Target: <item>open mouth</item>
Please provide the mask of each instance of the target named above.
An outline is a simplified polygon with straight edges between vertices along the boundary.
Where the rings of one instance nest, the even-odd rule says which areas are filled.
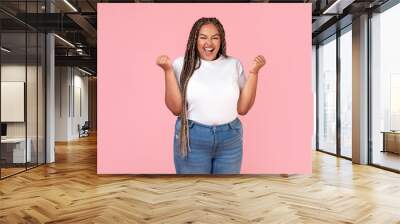
[[[204,48],[204,50],[208,53],[212,53],[214,50],[214,48],[206,48],[208,47]]]

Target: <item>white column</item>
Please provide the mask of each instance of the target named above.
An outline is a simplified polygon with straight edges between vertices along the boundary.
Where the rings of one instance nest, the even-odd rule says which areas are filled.
[[[46,64],[47,62],[46,69],[46,163],[51,163],[55,162],[55,147],[54,143],[55,125],[55,47],[54,34],[50,33],[46,35]],[[49,0],[46,5],[47,9],[47,12],[54,12],[54,7]]]

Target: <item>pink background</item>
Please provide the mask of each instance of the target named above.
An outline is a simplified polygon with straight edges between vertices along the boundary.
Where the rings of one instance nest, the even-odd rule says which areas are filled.
[[[217,17],[225,27],[228,54],[240,59],[247,72],[251,62],[256,55],[263,54],[268,62],[260,72],[256,103],[247,115],[240,117],[244,127],[244,153],[241,173],[261,174],[272,173],[311,173],[311,150],[313,126],[313,104],[311,82],[311,4],[271,4],[259,3],[237,4],[169,4],[135,3],[133,4],[98,4],[98,140],[97,169],[99,174],[154,174],[175,173],[172,154],[173,150],[173,134],[176,117],[166,108],[164,101],[164,79],[162,70],[154,64],[158,55],[167,54],[172,60],[184,53],[191,26],[199,17]]]

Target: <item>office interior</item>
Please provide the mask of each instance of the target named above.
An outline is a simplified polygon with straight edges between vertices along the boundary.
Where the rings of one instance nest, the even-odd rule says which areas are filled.
[[[23,177],[27,179],[38,169],[56,169],[59,155],[63,162],[68,159],[72,170],[74,166],[73,155],[83,149],[80,144],[93,143],[90,158],[95,158],[95,147],[97,127],[96,107],[97,109],[97,71],[96,67],[97,49],[96,36],[97,22],[97,3],[161,3],[182,1],[165,1],[59,0],[1,0],[0,5],[0,38],[1,54],[0,59],[1,103],[0,186],[5,186],[14,179]],[[398,27],[400,20],[400,3],[395,0],[274,0],[265,1],[256,0],[252,1],[201,1],[206,2],[244,3],[258,4],[269,3],[312,3],[312,72],[314,103],[314,131],[312,151],[315,164],[322,155],[334,160],[325,167],[313,164],[313,172],[326,169],[335,170],[339,164],[348,162],[347,168],[351,174],[361,167],[367,167],[369,173],[386,174],[391,176],[400,174],[400,65],[398,61],[400,49],[400,31]],[[92,164],[91,170],[95,173],[95,164]],[[392,189],[395,195],[400,192]],[[340,172],[331,174],[341,176]]]
[[[73,12],[71,5],[61,1],[38,1],[4,1],[0,2],[1,54],[1,115],[0,178],[2,179],[41,165],[55,162],[55,142],[64,142],[77,139],[88,132],[88,126],[94,134],[96,130],[96,30],[80,15],[61,14]],[[86,22],[88,27],[93,28],[89,36],[72,18]],[[96,15],[92,13],[92,23],[96,21]],[[90,8],[84,10],[89,12],[94,11]]]

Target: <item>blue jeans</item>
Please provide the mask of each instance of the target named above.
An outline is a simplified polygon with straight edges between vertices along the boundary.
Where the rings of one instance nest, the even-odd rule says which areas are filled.
[[[177,174],[239,174],[242,160],[243,140],[243,131],[241,121],[237,118],[231,122],[226,124],[211,126],[189,120],[189,147],[187,157],[182,158],[180,154],[180,129],[181,125],[180,118],[178,118],[175,125],[174,150],[174,162]]]

